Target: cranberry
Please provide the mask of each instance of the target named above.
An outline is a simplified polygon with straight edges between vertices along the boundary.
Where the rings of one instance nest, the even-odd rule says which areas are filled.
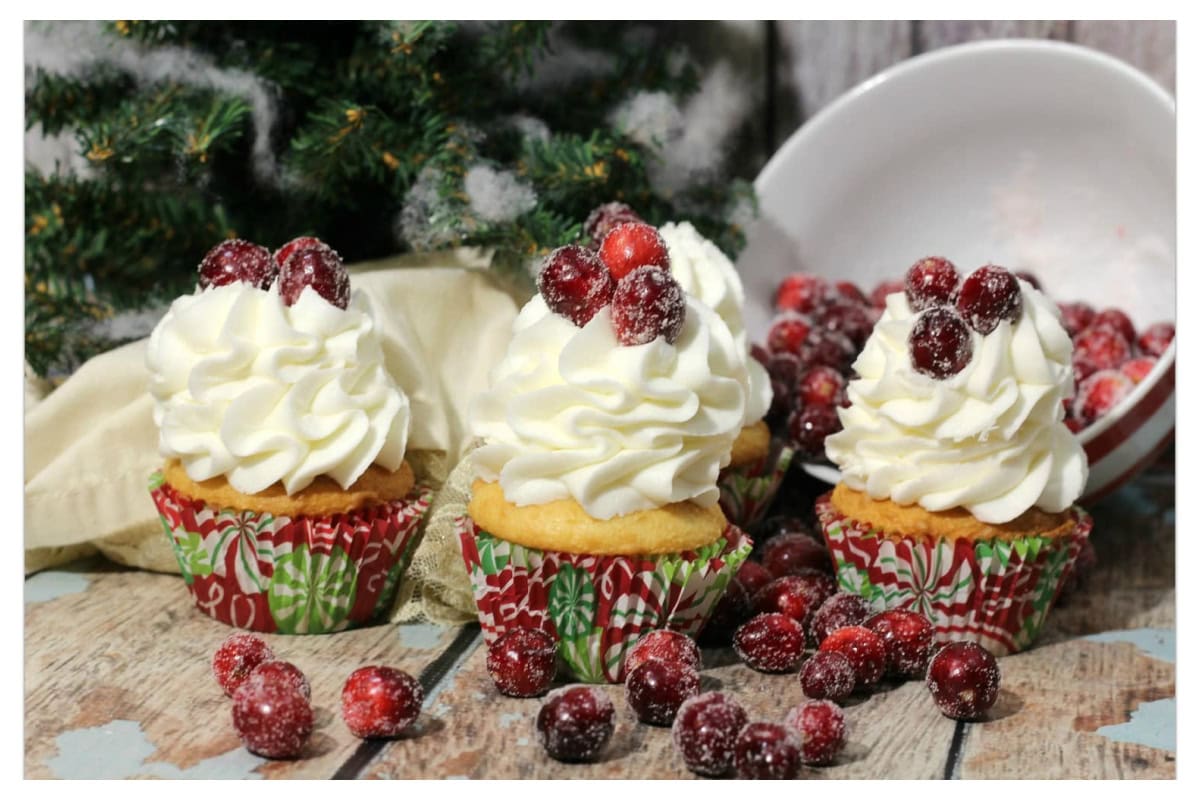
[[[846,299],[864,306],[871,304],[866,296],[858,286],[852,282],[846,281],[839,281],[835,283],[834,287],[837,294]]]
[[[274,660],[261,663],[253,669],[247,679],[283,684],[301,693],[306,700],[311,700],[311,687],[307,678],[300,669],[290,662]]]
[[[1175,337],[1175,325],[1168,322],[1161,322],[1149,326],[1137,339],[1138,348],[1143,354],[1155,357],[1161,357]]]
[[[846,301],[825,304],[812,315],[817,325],[828,331],[843,334],[855,348],[861,348],[869,336],[875,324],[873,316],[865,306]]]
[[[276,277],[277,268],[269,250],[251,242],[239,239],[222,241],[206,253],[199,266],[199,284],[202,289],[243,282],[261,289],[268,289]]]
[[[872,291],[870,297],[871,306],[880,309],[886,308],[886,298],[892,294],[905,291],[905,285],[903,280],[885,280],[878,284]]]
[[[738,581],[743,585],[748,594],[752,596],[774,579],[774,575],[758,562],[747,560],[740,566],[736,576]]]
[[[818,328],[812,331],[801,346],[799,355],[802,366],[809,367],[823,365],[831,367],[841,372],[846,372],[855,358],[856,352],[854,345],[848,337],[841,333]]]
[[[802,373],[801,363],[799,357],[786,351],[770,355],[766,368],[772,380],[781,382],[789,387],[793,387]]]
[[[843,710],[830,700],[813,699],[794,707],[786,714],[784,722],[797,733],[801,748],[801,759],[805,764],[820,765],[832,764],[845,745],[846,724]]]
[[[829,554],[823,545],[808,535],[796,533],[779,535],[768,541],[763,550],[762,564],[775,578],[794,574],[803,567],[827,572],[831,570]]]
[[[231,634],[219,647],[212,657],[212,671],[227,696],[231,696],[257,666],[274,658],[272,650],[263,639],[250,633],[238,632]]]
[[[952,310],[941,306],[924,311],[918,318],[909,335],[908,342],[912,367],[919,373],[938,380],[943,380],[961,372],[971,360],[973,348],[970,332],[965,322]]]
[[[647,266],[669,271],[670,263],[667,245],[656,228],[643,222],[624,222],[613,228],[605,237],[599,249],[599,256],[611,273],[613,278],[619,281],[637,268]]]
[[[926,683],[939,710],[948,717],[961,720],[975,720],[981,718],[994,704],[998,696],[1000,673],[995,657],[981,646],[973,642],[952,642],[942,647],[931,659],[926,678]]]
[[[915,312],[941,305],[953,305],[960,280],[955,266],[947,259],[935,256],[922,259],[911,266],[906,274],[904,291],[910,307]]]
[[[1132,345],[1137,338],[1135,328],[1130,318],[1122,311],[1116,308],[1106,308],[1096,314],[1091,325],[1106,324],[1113,325],[1127,342]]]
[[[742,779],[757,779],[788,780],[796,778],[801,767],[800,744],[795,734],[788,726],[767,722],[755,722],[744,726],[735,743],[735,764],[737,776]]]
[[[1064,423],[1069,430],[1073,433],[1078,433],[1088,426],[1081,420],[1073,416],[1069,416],[1064,419]]]
[[[1143,380],[1153,368],[1157,360],[1152,357],[1140,357],[1128,361],[1121,365],[1120,372],[1131,380],[1135,385]]]
[[[1042,291],[1042,286],[1039,279],[1032,273],[1028,271],[1017,271],[1013,274],[1019,279],[1029,283],[1031,287],[1039,291]]]
[[[668,271],[655,266],[641,266],[621,278],[613,294],[611,312],[614,329],[621,344],[628,346],[646,344],[661,336],[671,345],[675,342],[683,329],[686,313],[685,293]]]
[[[335,253],[326,243],[316,237],[302,236],[291,240],[274,252],[273,258],[277,267],[282,268],[291,255],[302,249],[325,249]]]
[[[740,581],[735,578],[729,581],[724,592],[701,631],[701,638],[705,643],[720,646],[728,646],[733,632],[751,615],[750,596]]]
[[[424,698],[424,692],[418,681],[405,672],[384,666],[366,666],[352,672],[343,687],[341,695],[341,710],[343,719],[352,734],[360,738],[375,737],[394,737],[404,732],[419,716]]]
[[[1133,356],[1131,346],[1122,333],[1110,324],[1102,322],[1094,322],[1074,340],[1075,349],[1073,354],[1075,361],[1081,362],[1093,371],[1118,368]]]
[[[597,249],[609,233],[620,224],[632,222],[642,222],[641,218],[629,205],[619,202],[610,202],[601,205],[592,210],[583,225],[583,233],[592,248]]]
[[[815,611],[830,597],[837,592],[836,582],[831,574],[808,567],[795,568],[788,577],[795,579],[791,584],[804,593],[808,600],[809,608]]]
[[[556,644],[554,639],[543,631],[532,628],[516,627],[507,631],[488,648],[485,666],[497,689],[503,694],[514,697],[533,697],[546,693],[553,681],[556,671]]]
[[[929,619],[922,614],[910,610],[896,608],[883,611],[869,618],[863,625],[877,634],[883,641],[886,648],[888,673],[905,678],[915,678],[924,675],[930,658],[934,650],[934,628]]]
[[[881,637],[863,626],[851,626],[835,630],[820,643],[819,650],[839,652],[847,657],[855,671],[856,688],[870,687],[879,682],[884,673],[887,661],[886,648]]]
[[[765,369],[769,362],[770,354],[764,346],[757,343],[752,343],[750,350],[751,356],[762,365]]]
[[[769,351],[773,354],[789,353],[798,357],[803,346],[813,328],[812,320],[807,316],[794,312],[787,312],[776,317],[768,331],[766,343]]]
[[[791,534],[803,534],[823,545],[821,537],[806,520],[798,516],[778,515],[767,518],[762,524],[764,530],[769,537]]]
[[[701,670],[701,656],[700,651],[694,640],[684,634],[670,630],[655,630],[647,633],[638,640],[625,656],[624,670],[627,675],[649,660],[660,660],[677,662],[695,671]]]
[[[314,718],[311,706],[303,694],[284,682],[258,680],[245,682],[234,694],[232,712],[233,725],[246,748],[257,755],[269,758],[293,758],[300,755],[312,731]]]
[[[873,613],[873,609],[861,595],[839,592],[826,600],[814,613],[811,622],[811,630],[814,640],[820,644],[829,634],[838,629],[862,624]]]
[[[605,306],[609,304],[612,299],[616,284],[607,269],[593,251],[576,245],[566,245],[549,253],[537,278],[538,290],[551,311],[570,320],[578,327],[583,327]]]
[[[800,673],[801,686],[806,696],[813,699],[826,699],[839,702],[850,696],[855,688],[856,680],[855,671],[849,660],[840,652],[818,650],[802,667]]]
[[[310,287],[332,305],[344,309],[348,306],[350,297],[350,280],[340,259],[333,251],[326,247],[301,249],[294,251],[279,271],[278,290],[285,304],[291,306],[298,301],[304,289]]]
[[[1074,338],[1091,324],[1095,316],[1095,311],[1088,304],[1080,302],[1073,303],[1058,303],[1062,324],[1068,335]]]
[[[805,456],[812,461],[823,458],[825,454],[825,438],[841,430],[841,422],[835,407],[820,405],[812,405],[793,412],[788,419],[788,432],[791,443]]]
[[[735,652],[749,667],[762,672],[785,672],[793,670],[803,658],[805,646],[805,633],[801,623],[789,616],[781,613],[764,613],[756,616],[740,627],[734,635],[733,644]]]
[[[725,775],[733,764],[738,735],[748,720],[745,711],[733,698],[723,692],[707,692],[687,699],[679,708],[672,729],[672,737],[675,748],[683,758],[688,769],[695,773],[713,777]]]
[[[773,429],[785,423],[786,419],[792,408],[792,400],[787,384],[777,380],[771,379],[772,399],[767,415],[769,424]]]
[[[789,575],[773,580],[754,595],[752,601],[755,613],[782,613],[802,623],[806,622],[815,608],[809,605],[807,593],[802,581],[793,580]]]
[[[1021,290],[1016,277],[1009,271],[999,266],[987,265],[973,272],[962,282],[956,306],[963,319],[976,331],[983,335],[991,333],[1001,321],[1017,322],[1022,310]]]
[[[615,726],[615,709],[607,694],[599,688],[582,685],[573,685],[556,689],[548,695],[536,718],[536,733],[543,747],[552,758],[565,762],[580,762],[589,760],[599,753],[611,737]]]
[[[640,721],[648,724],[666,726],[672,723],[679,708],[685,700],[699,693],[700,675],[695,669],[683,662],[652,659],[642,663],[627,673],[625,684],[627,702]]]
[[[828,283],[819,276],[803,273],[793,273],[784,279],[777,290],[774,307],[779,311],[788,310],[809,313],[822,303],[829,291]]]
[[[1134,384],[1130,378],[1116,370],[1106,369],[1095,373],[1083,381],[1078,388],[1075,400],[1074,415],[1086,424],[1090,424],[1111,410],[1133,390]]]

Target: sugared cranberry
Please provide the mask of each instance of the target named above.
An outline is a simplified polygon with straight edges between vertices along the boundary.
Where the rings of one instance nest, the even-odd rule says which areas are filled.
[[[804,344],[813,328],[812,320],[807,316],[792,312],[788,312],[777,316],[768,331],[766,344],[768,349],[772,354],[789,353],[798,357]]]
[[[795,580],[789,575],[771,581],[753,596],[752,601],[755,613],[782,613],[802,623],[806,622],[815,609],[809,605],[807,591],[802,582]]]
[[[1072,416],[1068,416],[1063,421],[1065,426],[1073,433],[1078,433],[1088,426],[1083,421],[1076,417]]]
[[[729,581],[724,592],[704,626],[699,637],[707,644],[718,646],[728,646],[734,631],[751,616],[752,612],[749,594],[740,581],[735,578]]]
[[[802,374],[797,382],[796,392],[801,402],[807,406],[836,406],[845,390],[846,382],[841,373],[830,367],[821,365],[811,368]]]
[[[315,237],[307,236],[303,236],[292,239],[277,250],[274,254],[273,258],[278,268],[281,268],[292,255],[299,250],[311,248],[333,250],[326,243]]]
[[[411,726],[419,716],[424,697],[423,689],[415,678],[405,672],[384,666],[366,666],[353,671],[344,684],[341,695],[341,710],[343,719],[352,734],[361,738],[398,736]]]
[[[973,642],[952,642],[940,648],[930,661],[925,682],[938,708],[945,716],[961,720],[975,720],[981,718],[994,704],[999,692],[1000,672],[995,657],[981,646]]]
[[[764,346],[757,343],[752,343],[750,350],[751,356],[762,365],[765,369],[769,363],[770,353]]]
[[[837,592],[837,585],[833,576],[828,572],[829,568],[828,556],[826,556],[824,571],[808,567],[795,568],[788,577],[796,579],[792,584],[806,595],[810,609],[817,610],[830,597]]]
[[[612,230],[620,224],[634,222],[642,222],[641,217],[627,204],[619,202],[610,202],[600,205],[591,211],[583,226],[583,234],[592,249],[597,249]]]
[[[701,670],[701,653],[694,640],[686,635],[673,630],[653,630],[643,635],[628,652],[625,658],[624,668],[626,676],[648,660],[662,660],[680,663],[695,671]]]
[[[1091,324],[1095,316],[1095,310],[1089,305],[1082,302],[1065,303],[1061,302],[1057,304],[1061,316],[1062,324],[1068,335],[1074,338]]]
[[[1112,325],[1131,346],[1137,340],[1136,330],[1129,316],[1119,309],[1110,307],[1099,311],[1093,320],[1091,325],[1106,324]]]
[[[1032,273],[1028,271],[1016,271],[1014,274],[1018,279],[1023,280],[1031,285],[1035,289],[1042,292],[1042,286],[1039,279]]]
[[[234,694],[232,710],[233,725],[246,748],[257,755],[269,758],[294,758],[300,755],[312,731],[314,719],[309,701],[297,690],[284,682],[257,680],[244,683]]]
[[[1117,368],[1132,357],[1132,350],[1129,341],[1113,325],[1102,322],[1094,322],[1074,340],[1074,360],[1095,371]]]
[[[873,612],[872,608],[861,595],[844,592],[839,592],[826,600],[814,613],[811,622],[811,630],[814,640],[819,643],[825,639],[829,634],[838,629],[862,624]]]
[[[856,680],[854,669],[849,660],[840,652],[818,650],[802,667],[800,673],[801,686],[806,696],[813,699],[825,699],[840,702],[850,696],[855,688]]]
[[[1134,384],[1130,378],[1118,371],[1109,368],[1095,373],[1083,381],[1078,388],[1075,400],[1074,415],[1086,424],[1090,424],[1111,410],[1133,390]]]
[[[846,372],[853,361],[857,351],[848,337],[839,332],[818,328],[811,331],[801,346],[799,357],[802,365],[809,368],[821,365],[829,366],[841,372]]]
[[[666,726],[672,723],[677,711],[684,701],[698,693],[700,684],[700,677],[697,671],[684,662],[652,659],[642,663],[628,672],[625,683],[627,703],[641,722],[649,724]]]
[[[903,280],[885,280],[878,284],[872,291],[870,297],[871,306],[880,309],[886,308],[886,299],[889,295],[905,291],[905,285]]]
[[[514,697],[531,697],[538,696],[548,691],[556,673],[556,644],[552,637],[539,629],[519,627],[510,629],[489,646],[486,661],[486,668],[496,687],[503,694]]]
[[[917,372],[935,379],[943,380],[961,372],[971,360],[973,347],[969,329],[961,317],[949,308],[937,307],[922,312],[911,330],[908,340],[911,364]]]
[[[199,285],[203,289],[242,282],[261,289],[269,289],[279,270],[268,249],[240,238],[221,242],[206,253],[199,266]]]
[[[829,293],[829,286],[826,280],[818,276],[805,273],[793,273],[782,281],[776,293],[775,307],[778,312],[788,310],[809,313],[818,307]]]
[[[828,331],[844,335],[852,344],[853,348],[861,348],[869,336],[875,323],[873,316],[864,305],[856,304],[848,301],[825,304],[814,313],[813,318],[818,326]]]
[[[796,735],[789,726],[767,722],[754,722],[745,726],[738,736],[735,746],[735,764],[737,776],[742,779],[790,780],[796,778],[801,767],[800,744]]]
[[[921,259],[910,267],[905,278],[905,294],[912,311],[917,312],[939,305],[953,305],[960,280],[956,267],[946,258],[933,256]]]
[[[835,290],[841,297],[861,305],[869,305],[870,301],[857,285],[849,281],[837,281],[834,286]]]
[[[253,634],[242,632],[232,633],[219,647],[212,657],[212,672],[227,696],[231,696],[257,666],[274,658],[273,652],[264,640]]]
[[[1140,357],[1128,361],[1121,365],[1120,372],[1131,380],[1135,384],[1140,383],[1149,373],[1153,368],[1157,360],[1152,357]]]
[[[685,293],[668,271],[654,266],[640,266],[618,281],[611,303],[612,322],[618,341],[627,347],[646,344],[661,336],[670,344],[674,343],[682,331],[686,315]]]
[[[550,693],[540,709],[536,719],[536,733],[543,747],[552,758],[565,762],[580,762],[589,760],[596,756],[610,739],[615,726],[615,709],[607,693],[595,686],[573,685],[557,689]]]
[[[1160,322],[1149,326],[1137,339],[1138,348],[1144,354],[1158,358],[1165,352],[1175,336],[1175,325],[1168,322]]]
[[[784,514],[769,517],[762,523],[762,527],[767,537],[772,538],[778,536],[792,534],[804,534],[823,546],[821,535],[802,517]]]
[[[930,658],[934,650],[934,628],[929,619],[922,614],[906,609],[888,609],[871,617],[862,624],[877,634],[884,641],[887,657],[887,672],[898,677],[915,678],[924,675]]]
[[[796,533],[779,535],[768,541],[763,550],[762,564],[775,578],[796,574],[800,569],[807,568],[827,572],[831,569],[829,552],[818,542],[808,535]]]
[[[804,763],[818,766],[832,764],[844,747],[846,730],[844,712],[833,702],[822,699],[812,699],[794,707],[786,714],[784,723],[796,732],[801,746],[801,759]]]
[[[570,320],[579,327],[586,325],[596,313],[611,302],[616,283],[607,269],[593,251],[576,245],[566,245],[549,253],[537,278],[538,290],[549,309],[553,312]]]
[[[838,652],[844,655],[850,661],[855,672],[856,688],[866,688],[878,683],[884,674],[887,661],[886,648],[881,638],[869,629],[861,626],[851,626],[835,630],[820,643],[819,650]]]
[[[747,559],[739,568],[737,574],[737,579],[751,596],[755,594],[774,579],[774,575],[761,564]]]
[[[278,291],[285,304],[289,306],[296,304],[305,288],[310,287],[319,295],[334,306],[344,309],[348,306],[350,297],[350,279],[338,255],[327,247],[297,249],[279,270]]]
[[[989,334],[1003,321],[1016,322],[1022,312],[1022,302],[1020,286],[1015,276],[1003,267],[987,265],[976,270],[962,282],[956,306],[963,319],[976,331],[983,335]]]
[[[781,382],[789,387],[793,387],[802,373],[800,358],[792,353],[782,352],[773,354],[769,358],[766,368],[772,380]]]
[[[279,683],[292,688],[302,694],[306,700],[311,700],[311,687],[307,678],[300,669],[290,662],[278,660],[271,660],[260,664],[252,670],[247,680],[258,680],[275,683]]]
[[[754,617],[739,628],[733,638],[734,650],[747,665],[761,672],[786,672],[795,668],[803,658],[805,646],[805,633],[801,623],[789,616],[781,613],[764,613]]]
[[[788,432],[790,443],[808,459],[821,459],[825,455],[825,438],[841,430],[841,421],[834,407],[823,405],[812,405],[801,408],[790,415],[788,421]]]
[[[649,266],[669,271],[670,262],[667,245],[656,228],[643,222],[624,222],[613,228],[605,237],[599,249],[600,258],[607,267],[615,280],[619,281],[638,267]]]
[[[733,763],[738,735],[748,720],[745,711],[731,696],[721,692],[707,692],[687,699],[679,708],[672,727],[672,738],[676,750],[682,757],[687,768],[694,773],[714,777],[722,776],[728,772]]]

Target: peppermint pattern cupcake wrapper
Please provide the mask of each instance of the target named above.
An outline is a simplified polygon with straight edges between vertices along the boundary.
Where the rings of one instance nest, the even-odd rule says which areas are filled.
[[[760,461],[749,465],[721,470],[718,479],[721,508],[730,521],[743,528],[750,528],[762,520],[775,497],[795,454],[794,448],[785,445],[773,446],[768,456]]]
[[[457,519],[459,539],[485,638],[489,645],[512,627],[540,628],[557,640],[560,662],[581,682],[623,682],[625,652],[648,630],[667,628],[695,637],[710,616],[728,584],[752,548],[752,540],[732,524],[714,544],[696,551],[654,556],[602,556],[543,551],[512,543],[479,529],[470,516]]]
[[[1037,638],[1068,572],[1092,527],[1092,517],[1076,506],[1070,510],[1076,528],[1068,535],[1055,537],[1029,536],[1013,540],[988,540],[913,538],[892,539],[881,535],[867,524],[841,515],[833,506],[827,493],[817,501],[816,511],[835,566],[840,590],[860,594],[877,609],[904,607],[925,614],[934,624],[937,642],[973,640],[997,656],[1026,650]]]
[[[188,588],[199,610],[226,624],[258,632],[292,634],[323,634],[358,627],[387,614],[418,541],[422,521],[433,495],[432,488],[419,484],[405,498],[340,514],[317,517],[290,517],[246,510],[215,508],[185,495],[165,482],[160,471],[150,478],[150,492]]]

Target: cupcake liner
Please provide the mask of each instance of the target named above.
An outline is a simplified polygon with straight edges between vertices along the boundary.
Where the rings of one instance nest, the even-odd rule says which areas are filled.
[[[867,524],[841,515],[832,505],[828,492],[817,501],[816,511],[837,571],[839,590],[861,594],[875,609],[906,608],[922,613],[933,622],[938,642],[973,640],[997,656],[1027,649],[1036,639],[1066,577],[1068,566],[1073,563],[1092,527],[1092,518],[1078,506],[1069,510],[1076,527],[1069,535],[1055,537],[1029,536],[1008,540],[935,539],[927,537],[894,539],[883,536]]]
[[[722,470],[718,477],[718,487],[720,491],[720,505],[728,520],[744,529],[752,527],[765,517],[795,454],[795,449],[789,446],[773,444],[770,453],[762,459],[752,464]]]
[[[227,625],[265,633],[316,634],[338,631],[366,624],[387,614],[419,539],[420,523],[432,500],[432,488],[419,484],[405,498],[334,515],[288,517],[247,510],[214,507],[183,494],[165,482],[160,471],[150,479],[150,492],[190,593],[198,609]]]
[[[507,541],[480,529],[468,515],[456,520],[462,553],[470,579],[485,640],[490,644],[512,627],[540,628],[557,640],[560,660],[581,682],[623,682],[625,653],[645,631],[666,628],[696,637],[738,569],[751,550],[753,541],[735,526],[729,524],[721,538],[705,548],[676,554],[641,556],[588,555],[538,550]]]

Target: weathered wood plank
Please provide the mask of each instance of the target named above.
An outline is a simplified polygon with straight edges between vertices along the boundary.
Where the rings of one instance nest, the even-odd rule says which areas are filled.
[[[1008,20],[992,21],[988,20],[931,20],[915,23],[916,52],[923,52],[946,46],[984,39],[1011,38],[1066,39],[1070,29],[1070,22],[1062,20],[1020,21]]]
[[[1175,92],[1176,68],[1176,21],[1081,20],[1073,23],[1072,39],[1078,43],[1104,51],[1125,61],[1144,72],[1171,92]]]

